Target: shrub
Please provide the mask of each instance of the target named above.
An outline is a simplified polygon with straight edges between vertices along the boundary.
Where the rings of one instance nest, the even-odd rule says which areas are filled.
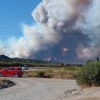
[[[91,61],[86,63],[78,74],[77,77],[77,81],[79,85],[84,86],[100,86],[100,62],[98,61]]]
[[[43,71],[38,71],[36,76],[42,78],[44,77],[45,72]]]

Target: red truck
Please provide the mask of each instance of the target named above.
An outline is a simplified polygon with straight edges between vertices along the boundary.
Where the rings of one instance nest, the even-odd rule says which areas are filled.
[[[23,73],[20,67],[10,67],[2,69],[0,71],[0,77],[22,77],[23,75]]]

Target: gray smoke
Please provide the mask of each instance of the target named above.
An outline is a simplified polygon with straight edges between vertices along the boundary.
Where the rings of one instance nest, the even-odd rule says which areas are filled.
[[[36,23],[32,25],[23,24],[23,36],[18,39],[14,37],[10,38],[8,42],[8,47],[10,47],[4,50],[3,46],[5,44],[0,45],[0,49],[3,48],[0,52],[0,54],[5,54],[11,57],[32,58],[38,58],[45,59],[45,58],[49,60],[53,58],[53,59],[58,60],[63,60],[71,62],[68,59],[75,61],[80,58],[83,59],[87,59],[99,56],[100,52],[100,47],[99,42],[100,38],[98,34],[99,34],[100,30],[100,19],[99,15],[100,5],[100,0],[42,0],[42,2],[33,10],[32,15]]]
[[[100,8],[100,1],[98,0],[92,0],[92,2],[90,6],[89,7],[89,8],[85,14],[84,12],[84,20],[79,21],[81,22],[78,21],[76,25],[77,27],[81,29],[84,34],[88,35],[88,36],[91,40],[92,41],[88,44],[90,45],[89,47],[85,47],[81,45],[82,46],[79,46],[78,50],[78,54],[80,58],[92,58],[98,56],[100,56],[100,42],[99,44],[100,38],[100,16],[99,18],[100,14],[99,12]]]

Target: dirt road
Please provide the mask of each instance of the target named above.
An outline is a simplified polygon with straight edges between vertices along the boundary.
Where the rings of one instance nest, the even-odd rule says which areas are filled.
[[[6,89],[4,89],[0,90],[0,100],[100,100],[100,87],[89,88],[87,89],[81,90],[77,85],[75,81],[76,80],[69,80],[53,79],[44,79],[28,78],[10,78],[10,80],[15,82],[16,84],[17,85]]]
[[[69,80],[53,79],[43,79],[27,78],[10,78],[10,80],[14,81],[16,84],[16,86],[1,90],[0,91],[0,100],[63,100],[63,99],[65,95],[65,91],[70,90],[76,89],[79,88],[76,84],[77,83],[73,80]]]

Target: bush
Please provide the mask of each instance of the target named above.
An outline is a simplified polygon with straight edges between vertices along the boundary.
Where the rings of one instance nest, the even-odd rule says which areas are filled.
[[[79,85],[84,86],[100,86],[100,62],[98,61],[91,61],[86,63],[78,74],[77,77],[77,81]]]
[[[45,72],[43,71],[38,71],[36,76],[42,78],[44,77]]]

